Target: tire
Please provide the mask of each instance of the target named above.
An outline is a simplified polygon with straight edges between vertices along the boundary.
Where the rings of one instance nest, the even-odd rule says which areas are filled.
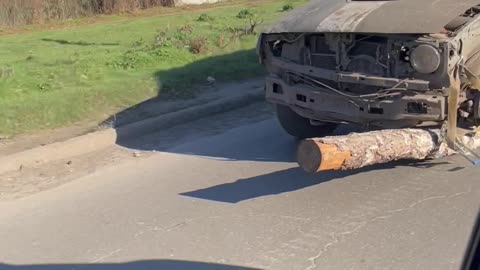
[[[278,120],[285,131],[290,135],[299,139],[303,139],[317,137],[323,137],[332,134],[338,125],[339,124],[333,123],[325,123],[322,125],[317,126],[310,123],[310,120],[299,115],[287,106],[281,105],[276,105],[277,116]]]

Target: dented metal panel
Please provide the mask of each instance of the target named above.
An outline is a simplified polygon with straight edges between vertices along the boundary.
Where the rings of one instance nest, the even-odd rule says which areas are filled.
[[[480,4],[480,0],[407,0],[373,1],[333,0],[313,0],[308,4],[292,12],[283,18],[266,32],[270,33],[301,32],[336,32],[375,33],[409,34],[422,33],[439,33],[451,21],[473,6]]]
[[[344,6],[331,14],[317,27],[316,31],[329,32],[343,32],[348,31],[351,29],[356,29],[360,23],[364,20],[375,10],[381,7],[386,2],[354,2]]]

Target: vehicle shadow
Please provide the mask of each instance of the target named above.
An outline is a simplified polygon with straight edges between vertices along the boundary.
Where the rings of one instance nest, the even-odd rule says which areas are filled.
[[[187,125],[174,130],[169,128],[162,131],[157,126],[141,127],[141,133],[123,132],[122,127],[133,122],[160,115],[166,115],[173,111],[189,108],[191,99],[183,99],[191,94],[195,95],[197,92],[189,92],[192,85],[208,86],[207,77],[211,76],[220,81],[238,79],[262,74],[262,67],[258,64],[254,49],[249,49],[217,56],[207,57],[181,67],[158,71],[154,74],[157,85],[157,96],[126,109],[107,118],[103,123],[117,129],[117,145],[130,149],[146,151],[159,151],[178,154],[199,156],[216,159],[269,162],[295,162],[295,154],[298,141],[289,136],[282,130],[277,122],[271,119],[244,125],[239,128],[228,122],[234,122],[229,119],[220,122],[213,128],[205,123],[210,122],[216,122],[217,118],[211,118],[198,125]],[[342,177],[343,173],[329,173],[324,176],[310,178],[306,177],[305,183],[299,182],[285,189],[299,188],[313,183],[322,182],[335,178]],[[333,135],[343,135],[348,133],[366,131],[360,127],[341,125]],[[145,135],[152,133],[166,142],[160,144],[159,140],[153,141]],[[208,129],[216,129],[214,133],[203,137],[196,135]],[[273,180],[266,176],[258,181],[266,185]],[[248,187],[257,182],[244,180],[240,185]],[[292,172],[284,172],[282,176],[286,179],[292,177]],[[196,117],[184,119],[184,123],[196,120]],[[272,189],[272,193],[282,192],[282,185],[279,190]],[[249,116],[240,115],[247,119]]]
[[[94,263],[90,264],[49,264],[27,265],[16,265],[0,264],[0,270],[73,270],[71,269],[80,270],[254,270],[258,268],[252,268],[219,264],[187,261],[171,260],[145,260],[143,261],[137,261],[125,263],[106,263],[98,264]]]
[[[208,83],[206,78],[211,77],[219,81],[230,81],[243,79],[263,75],[264,69],[259,63],[254,49],[247,49],[221,55],[204,58],[187,65],[178,68],[174,68],[166,70],[161,70],[155,73],[155,75],[160,92],[159,93],[171,98],[182,97],[190,97],[193,93],[190,91],[195,89],[191,85],[195,85],[199,82],[203,82]]]
[[[222,97],[229,97],[229,95],[237,95],[243,89],[220,89],[224,82],[233,82],[244,79],[253,78],[257,78],[263,74],[263,69],[259,63],[254,50],[248,49],[224,54],[216,56],[206,57],[192,63],[182,66],[174,68],[156,71],[153,75],[157,86],[157,95],[154,97],[122,110],[108,117],[100,123],[100,126],[106,126],[115,128],[119,130],[117,140],[117,144],[128,148],[134,148],[139,146],[132,143],[132,138],[136,139],[144,133],[156,131],[160,128],[154,126],[146,127],[142,126],[142,133],[134,133],[136,131],[122,132],[121,127],[147,119],[162,115],[166,115],[181,110],[190,108],[195,105],[201,104],[218,99],[216,92],[222,90]],[[185,118],[185,122],[195,120],[195,117]],[[215,78],[215,84],[206,79],[210,77]],[[156,150],[154,149],[137,149],[140,150]],[[206,95],[198,96],[201,94],[212,94]]]
[[[160,151],[177,154],[188,155],[221,160],[226,161],[245,161],[268,162],[296,162],[295,155],[299,141],[284,132],[276,121],[272,119],[243,126],[235,129],[229,130],[216,136],[211,136],[199,139],[198,140],[161,150]]]

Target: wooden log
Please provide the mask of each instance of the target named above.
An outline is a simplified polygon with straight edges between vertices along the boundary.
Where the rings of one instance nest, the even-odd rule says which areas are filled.
[[[299,165],[307,172],[314,173],[331,170],[343,170],[356,169],[371,165],[385,163],[396,160],[406,159],[407,160],[423,160],[431,158],[441,158],[455,153],[441,138],[439,129],[397,129],[395,130],[384,130],[362,133],[355,133],[343,136],[333,136],[329,137],[308,139],[301,142],[298,147],[297,154],[297,160]],[[480,134],[474,135],[466,135],[461,137],[461,141],[470,148],[474,149],[480,147]]]

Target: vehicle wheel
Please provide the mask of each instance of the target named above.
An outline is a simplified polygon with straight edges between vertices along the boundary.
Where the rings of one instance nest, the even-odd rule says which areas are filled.
[[[277,105],[276,108],[277,113],[277,117],[281,125],[286,132],[291,135],[299,139],[311,138],[316,137],[321,137],[329,135],[335,130],[338,124],[334,123],[325,123],[322,125],[317,126],[310,123],[310,120],[299,115],[287,106],[281,105]]]

